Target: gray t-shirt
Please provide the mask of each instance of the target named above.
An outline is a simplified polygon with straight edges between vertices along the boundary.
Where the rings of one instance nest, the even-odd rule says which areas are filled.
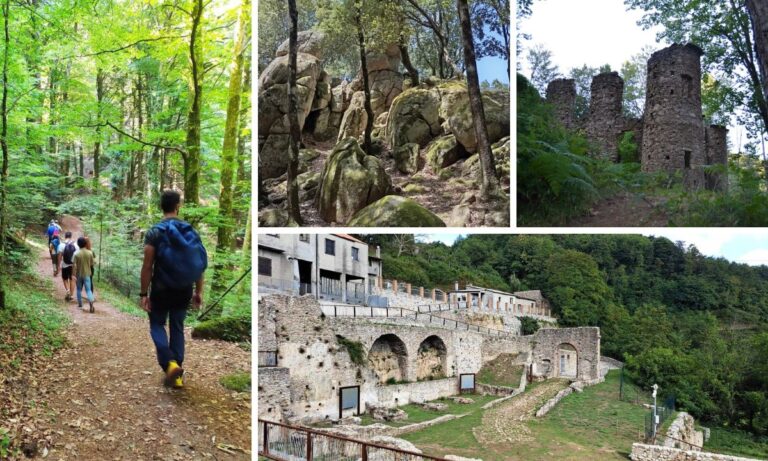
[[[67,243],[71,243],[74,245],[75,249],[75,254],[79,248],[78,247],[76,242],[72,240],[66,240],[68,241],[63,241],[59,244],[58,249],[58,253],[63,255],[63,253],[66,247]],[[72,267],[73,263],[67,264],[63,257],[62,258],[62,265],[61,263],[62,268]],[[74,263],[74,254],[73,252],[72,260]]]

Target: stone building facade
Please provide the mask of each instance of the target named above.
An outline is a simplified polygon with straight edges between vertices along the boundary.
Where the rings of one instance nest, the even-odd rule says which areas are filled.
[[[325,314],[317,300],[310,296],[266,295],[259,302],[258,343],[259,353],[274,353],[278,363],[260,364],[258,381],[259,417],[275,421],[302,422],[333,420],[365,412],[372,407],[395,407],[414,402],[421,402],[458,394],[461,374],[477,374],[484,364],[502,354],[517,354],[527,367],[538,378],[564,377],[576,381],[589,381],[599,378],[600,337],[598,328],[541,329],[535,335],[500,337],[466,329],[445,327],[411,318],[335,317]],[[352,408],[343,407],[342,389],[357,388],[360,402]],[[353,361],[348,344],[355,344],[364,354],[363,360]],[[560,367],[561,356],[566,349],[570,355]]]
[[[686,186],[691,189],[707,188],[720,191],[728,187],[725,173],[705,173],[705,167],[711,165],[727,165],[727,129],[719,126],[704,126],[701,99],[701,48],[692,44],[674,44],[654,53],[648,60],[646,94],[644,113],[641,119],[626,117],[622,111],[623,79],[615,72],[603,73],[593,77],[589,113],[581,119],[575,119],[575,80],[555,79],[547,87],[547,101],[553,105],[556,118],[566,128],[582,130],[593,147],[593,156],[614,161],[619,161],[619,144],[625,133],[631,132],[638,147],[642,172],[657,172],[681,173]]]

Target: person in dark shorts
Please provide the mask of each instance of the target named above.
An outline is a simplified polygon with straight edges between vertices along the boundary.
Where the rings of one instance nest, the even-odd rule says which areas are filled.
[[[143,264],[141,272],[141,284],[140,293],[142,309],[148,313],[150,324],[150,335],[156,348],[158,362],[165,374],[164,384],[169,387],[183,388],[183,366],[185,344],[184,339],[184,322],[190,301],[198,308],[202,303],[204,280],[204,271],[207,267],[207,255],[197,232],[193,230],[190,224],[178,218],[181,198],[177,191],[167,190],[162,193],[160,204],[163,212],[163,220],[151,228],[145,235]],[[167,320],[170,325],[167,333],[165,328]]]
[[[65,301],[71,301],[74,289],[72,281],[74,258],[75,253],[78,249],[75,242],[72,239],[72,233],[68,230],[64,235],[64,241],[59,244],[58,251],[58,260],[61,270],[63,284],[66,291]]]
[[[85,237],[79,237],[77,241],[79,249],[75,254],[73,259],[74,263],[74,273],[76,277],[76,295],[79,307],[83,308],[82,295],[82,290],[85,289],[86,295],[89,305],[90,314],[95,312],[94,302],[94,298],[91,285],[91,276],[95,260],[93,253],[86,248],[86,242]]]

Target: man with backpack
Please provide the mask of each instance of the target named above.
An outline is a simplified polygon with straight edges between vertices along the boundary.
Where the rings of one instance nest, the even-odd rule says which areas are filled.
[[[89,303],[89,309],[90,313],[95,313],[94,303],[94,299],[91,282],[91,277],[95,263],[94,253],[85,247],[87,243],[85,237],[79,237],[77,241],[78,249],[75,253],[73,258],[74,268],[73,270],[76,276],[76,284],[78,307],[83,308],[82,297],[82,289],[85,288],[87,299]]]
[[[49,238],[49,251],[53,267],[53,272],[54,278],[58,273],[59,268],[58,253],[58,249],[60,245],[59,228],[54,228]]]
[[[197,308],[202,304],[204,277],[204,272],[207,267],[207,254],[199,235],[190,224],[178,218],[181,198],[178,192],[168,189],[162,193],[160,204],[163,212],[163,220],[151,228],[145,236],[144,256],[141,277],[140,299],[142,309],[148,313],[150,322],[150,334],[156,348],[158,363],[165,373],[164,384],[169,387],[183,388],[184,332],[184,320],[191,300]],[[166,319],[169,324],[169,335],[165,329]]]
[[[58,245],[59,265],[61,269],[63,283],[66,293],[65,301],[69,301],[73,298],[71,294],[73,290],[72,281],[72,276],[75,253],[78,249],[75,243],[71,238],[73,234],[68,230],[64,235],[64,241]]]

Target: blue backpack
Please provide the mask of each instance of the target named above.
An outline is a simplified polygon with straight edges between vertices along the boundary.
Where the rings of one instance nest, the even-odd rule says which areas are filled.
[[[160,286],[176,289],[187,288],[200,278],[207,267],[207,253],[198,234],[189,223],[179,220],[167,220],[160,223],[155,226],[159,234],[156,249],[153,280],[158,282]]]

